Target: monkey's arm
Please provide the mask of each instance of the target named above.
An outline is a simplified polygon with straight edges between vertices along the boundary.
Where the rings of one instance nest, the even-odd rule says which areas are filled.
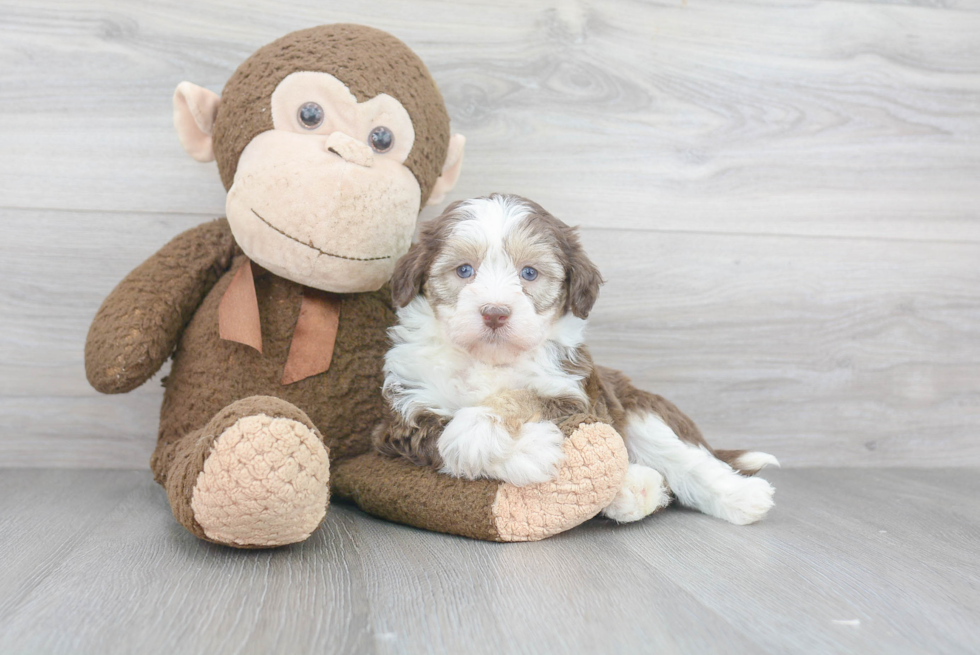
[[[98,311],[89,330],[85,348],[86,375],[93,387],[103,393],[121,393],[130,391],[148,380],[162,365],[174,349],[182,331],[207,293],[230,266],[236,247],[227,220],[219,219],[188,230],[176,237],[122,280],[106,299]]]

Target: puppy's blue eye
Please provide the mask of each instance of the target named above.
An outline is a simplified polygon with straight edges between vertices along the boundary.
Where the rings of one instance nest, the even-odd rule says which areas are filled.
[[[457,275],[461,278],[469,278],[473,275],[474,271],[472,266],[468,264],[460,265],[456,270]]]
[[[538,275],[538,271],[532,267],[528,266],[523,268],[520,275],[524,280],[528,281],[532,281],[536,279]]]

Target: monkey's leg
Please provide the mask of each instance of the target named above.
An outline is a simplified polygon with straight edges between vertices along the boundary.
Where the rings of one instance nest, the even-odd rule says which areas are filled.
[[[170,443],[160,443],[153,458],[154,473],[165,488],[175,517],[178,522],[198,537],[217,543],[242,548],[276,547],[305,540],[323,522],[329,499],[329,457],[320,434],[305,413],[286,401],[273,397],[253,396],[233,403],[218,413],[206,426]]]
[[[554,481],[520,487],[491,480],[470,481],[456,478],[414,465],[403,459],[385,457],[373,452],[335,463],[331,472],[334,493],[353,501],[364,511],[386,519],[430,530],[493,541],[535,541],[571,529],[597,514],[612,501],[622,486],[628,463],[622,437],[609,426],[579,414],[560,426],[568,437],[564,443],[565,458]]]

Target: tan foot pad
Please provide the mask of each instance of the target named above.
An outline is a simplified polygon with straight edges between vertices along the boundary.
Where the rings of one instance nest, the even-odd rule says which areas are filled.
[[[216,439],[195,484],[191,504],[195,519],[209,539],[219,543],[249,547],[273,547],[303,541],[318,527],[325,514],[329,497],[329,459],[326,450],[314,432],[299,421],[260,414],[239,419]]]
[[[570,529],[595,516],[615,498],[621,487],[628,467],[628,456],[621,436],[607,424],[595,423],[582,425],[563,443],[566,459],[559,469],[558,480],[521,487],[503,483],[498,489],[492,510],[499,541],[532,541],[539,540]]]

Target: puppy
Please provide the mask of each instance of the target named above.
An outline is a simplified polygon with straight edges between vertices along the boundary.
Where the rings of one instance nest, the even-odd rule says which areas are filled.
[[[552,479],[562,458],[563,434],[591,416],[610,424],[624,437],[631,462],[623,489],[604,514],[621,522],[636,520],[668,504],[671,492],[682,504],[740,525],[761,520],[772,506],[773,488],[763,479],[748,477],[778,460],[765,453],[711,449],[693,422],[664,398],[635,388],[621,372],[594,365],[583,340],[587,317],[597,298],[602,277],[582,249],[576,232],[535,203],[515,195],[497,195],[455,203],[421,229],[419,240],[397,264],[391,284],[400,323],[389,331],[394,345],[385,357],[383,394],[387,404],[385,422],[373,433],[376,450],[465,479],[492,478],[522,486]]]

